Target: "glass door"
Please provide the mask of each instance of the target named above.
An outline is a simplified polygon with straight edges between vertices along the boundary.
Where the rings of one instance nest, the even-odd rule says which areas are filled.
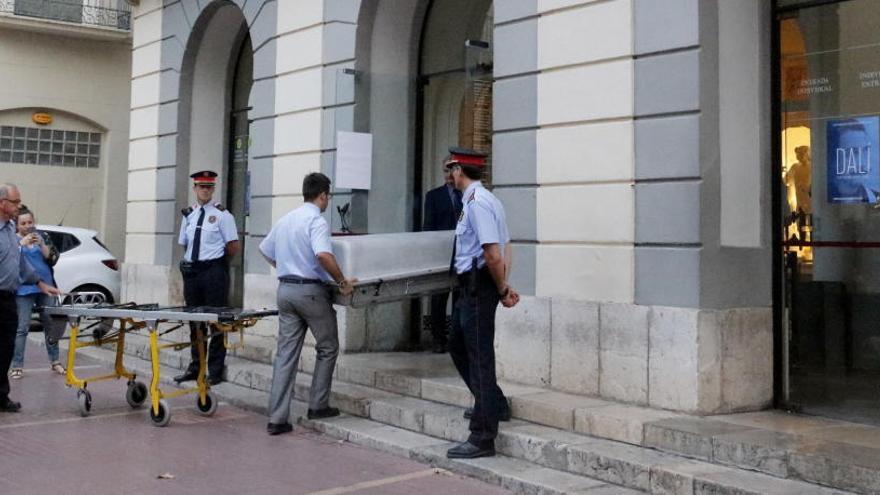
[[[880,423],[880,197],[880,29],[880,3],[875,0],[850,0],[779,11],[778,19],[780,84],[778,88],[781,154],[776,172],[781,176],[781,189],[776,196],[781,205],[780,237],[784,271],[782,332],[783,338],[783,403],[806,413]]]

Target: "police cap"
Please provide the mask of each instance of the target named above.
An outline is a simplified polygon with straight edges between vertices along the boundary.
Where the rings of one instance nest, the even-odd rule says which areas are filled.
[[[216,182],[217,173],[209,170],[199,171],[192,174],[190,176],[193,180],[193,185],[209,185],[214,186]]]
[[[444,165],[448,167],[455,165],[469,166],[479,168],[483,168],[486,164],[486,154],[470,149],[458,147],[450,147],[449,150],[450,155],[447,159]]]

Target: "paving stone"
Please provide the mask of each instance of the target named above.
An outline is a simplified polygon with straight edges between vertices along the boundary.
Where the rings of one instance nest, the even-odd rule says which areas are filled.
[[[510,399],[513,416],[519,418],[541,424],[573,431],[574,425],[574,411],[578,408],[588,408],[607,404],[607,402],[598,399],[557,392],[542,392],[511,397]]]
[[[597,437],[620,441],[641,446],[644,442],[644,427],[646,423],[670,418],[685,417],[677,413],[642,407],[626,405],[608,401],[602,405],[574,410],[574,431],[592,435]]]
[[[446,450],[454,446],[454,442],[443,445],[414,449],[414,459],[491,483],[500,485],[517,493],[537,494],[544,495],[567,493],[615,493],[613,492],[593,492],[593,490],[601,490],[607,486],[601,482],[558,471],[540,467],[525,461],[504,456],[499,456],[469,460],[452,460],[445,457]]]
[[[416,432],[423,432],[423,423],[424,413],[421,407],[420,400],[408,397],[400,397],[398,398],[379,399],[371,401],[369,413],[369,418],[375,421]]]
[[[790,433],[814,433],[818,434],[818,430],[835,426],[853,426],[853,424],[833,419],[797,414],[776,410],[754,412],[712,416],[713,420],[722,421],[745,426],[770,430],[775,430]]]
[[[394,370],[411,370],[418,369],[435,371],[439,375],[446,376],[455,373],[454,367],[448,355],[425,352],[371,352],[369,353],[349,354],[341,355],[337,362],[341,366],[356,367],[387,371]]]
[[[712,439],[714,436],[751,430],[753,428],[729,423],[700,418],[686,417],[682,418],[673,418],[656,421],[645,425],[645,446],[710,461],[713,454],[713,443]]]
[[[671,456],[647,449],[605,440],[597,439],[593,442],[579,445],[568,446],[568,471],[615,484],[646,491],[650,490],[650,479],[652,467],[673,462],[675,458]]]
[[[372,369],[352,366],[344,366],[337,362],[337,376],[340,381],[366,386],[375,387],[376,371]]]
[[[519,473],[511,473],[501,479],[500,485],[504,488],[519,494],[565,495],[575,493],[582,493],[600,487],[607,487],[608,485],[600,481],[582,477],[552,469],[540,467],[534,467]]]
[[[880,457],[876,448],[826,440],[794,451],[789,454],[789,466],[791,476],[798,479],[862,493],[880,493]]]
[[[496,449],[506,455],[522,459],[555,469],[564,470],[568,469],[568,446],[588,443],[592,440],[588,437],[544,426],[528,424],[501,430],[496,440]]]
[[[844,493],[839,491],[797,481],[781,479],[758,473],[738,470],[725,471],[696,476],[694,480],[694,495],[762,495],[767,494],[790,495],[828,495]]]
[[[877,449],[880,453],[880,428],[871,425],[848,423],[841,424],[815,430],[810,433],[813,438],[829,440],[837,442],[862,446]]]
[[[388,392],[361,386],[336,381],[332,384],[330,403],[343,411],[357,416],[368,417],[371,400],[400,396]],[[308,400],[312,377],[304,373],[299,373],[296,378],[295,389],[295,396],[301,400]]]
[[[271,364],[274,359],[276,348],[276,343],[275,339],[246,335],[244,346],[237,349],[232,353],[236,356],[245,359],[266,364]]]
[[[652,467],[650,478],[651,487],[650,492],[656,495],[693,495],[694,481],[695,476],[730,470],[730,468],[702,462],[685,459],[680,459],[670,464]]]
[[[362,418],[340,416],[340,417],[312,422],[311,426],[315,429],[331,436],[346,440],[350,442],[403,457],[409,457],[412,449],[435,445],[444,444],[443,440],[382,424]]]
[[[469,420],[463,419],[463,410],[457,407],[439,404],[435,404],[431,409],[425,411],[423,420],[424,428],[423,433],[451,441],[460,442],[467,440],[469,433]]]
[[[624,487],[609,484],[600,487],[588,489],[583,491],[572,492],[576,495],[631,495],[643,493],[643,492],[626,488]]]
[[[751,430],[714,436],[713,444],[713,462],[735,466],[747,469],[751,469],[784,478],[789,476],[788,455],[791,450],[804,443],[804,439],[789,433],[766,430]]]
[[[375,387],[383,390],[413,397],[421,397],[421,377],[415,376],[396,370],[392,371],[377,371],[375,374]]]
[[[265,392],[269,392],[271,388],[272,370],[270,366],[263,364],[251,362],[233,362],[230,359],[226,371],[227,380],[257,390]]]
[[[464,407],[469,407],[473,405],[473,397],[459,376],[451,376],[450,377],[428,378],[424,378],[422,381],[421,391],[423,399]]]

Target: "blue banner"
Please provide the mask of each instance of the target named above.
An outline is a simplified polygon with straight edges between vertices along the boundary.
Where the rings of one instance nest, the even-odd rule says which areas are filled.
[[[838,204],[877,203],[880,192],[880,116],[871,116],[829,120],[827,124],[827,188],[828,202]]]

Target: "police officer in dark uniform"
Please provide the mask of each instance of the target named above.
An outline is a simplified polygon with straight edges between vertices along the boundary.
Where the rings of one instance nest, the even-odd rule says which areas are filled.
[[[510,416],[507,401],[497,382],[494,349],[495,313],[499,303],[508,308],[518,304],[519,295],[507,282],[511,266],[511,249],[504,208],[498,199],[480,183],[486,155],[470,150],[453,147],[450,164],[456,188],[463,192],[463,209],[457,222],[452,267],[457,275],[460,293],[453,312],[453,322],[449,345],[449,351],[455,365],[474,397],[474,408],[470,413],[469,440],[447,451],[448,458],[473,458],[495,455],[494,440],[497,436],[499,419]]]
[[[462,207],[462,192],[455,188],[450,168],[452,154],[444,160],[444,171],[445,184],[429,191],[425,196],[423,231],[430,231],[453,230],[456,226]],[[445,292],[430,296],[430,317],[432,336],[432,349],[434,353],[446,353],[448,343],[446,308],[450,293]],[[457,297],[457,292],[453,290],[452,294],[453,308]]]
[[[228,258],[237,254],[239,250],[238,234],[234,217],[218,203],[212,203],[212,197],[215,189],[217,173],[207,170],[191,174],[197,203],[182,210],[183,217],[178,242],[185,250],[180,266],[184,284],[184,297],[187,306],[225,307],[228,303],[229,279]],[[211,386],[222,382],[226,350],[221,332],[214,332],[207,350],[207,381]],[[173,379],[178,382],[197,379],[199,370],[199,345],[204,346],[204,337],[200,339],[198,334],[207,335],[204,324],[190,323],[191,361],[186,371]]]

